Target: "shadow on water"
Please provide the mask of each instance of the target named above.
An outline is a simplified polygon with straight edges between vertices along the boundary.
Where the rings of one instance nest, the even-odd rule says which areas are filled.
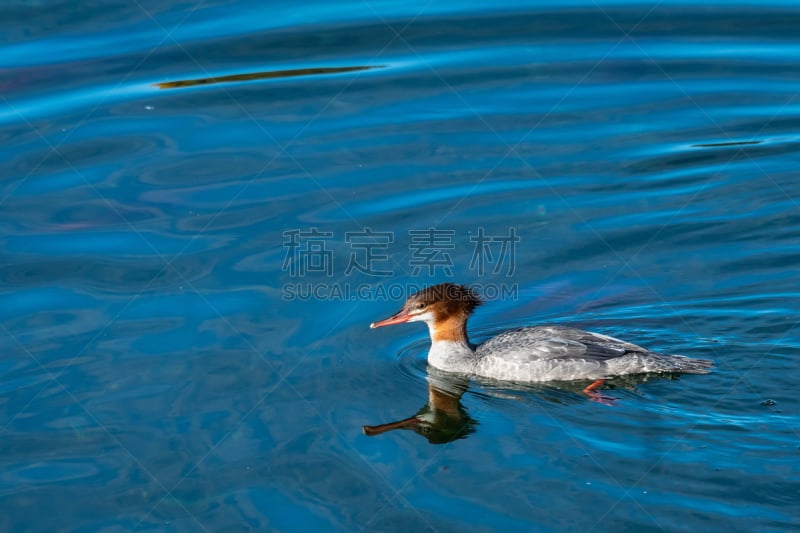
[[[471,384],[469,378],[456,374],[448,374],[429,367],[427,376],[428,386],[428,400],[413,416],[396,421],[375,425],[365,425],[361,427],[366,436],[375,436],[398,429],[411,430],[428,440],[429,444],[443,444],[465,438],[477,431],[478,421],[471,416],[460,400]],[[482,395],[498,398],[525,401],[530,393],[548,402],[568,405],[588,400],[612,407],[619,398],[603,395],[596,390],[625,390],[638,394],[637,386],[656,378],[678,380],[680,373],[661,373],[618,376],[594,382],[602,386],[593,390],[592,380],[586,380],[525,384],[508,383],[482,379],[478,384],[483,390]]]
[[[699,148],[727,147],[735,146],[750,145],[755,145],[760,144],[764,141],[756,140],[758,141],[739,141],[725,142],[713,143],[697,144],[693,144],[692,147]]]
[[[241,82],[257,80],[291,78],[296,77],[348,73],[383,68],[382,66],[351,66],[349,67],[327,67],[292,69],[260,72],[203,78],[156,83],[155,85],[161,89],[171,89],[221,83]]]

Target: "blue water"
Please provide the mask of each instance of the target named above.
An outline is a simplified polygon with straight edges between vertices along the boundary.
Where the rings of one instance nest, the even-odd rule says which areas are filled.
[[[800,219],[800,10],[794,0],[707,2],[428,2],[361,1],[288,3],[232,2],[14,1],[3,3],[0,56],[0,531],[225,531],[254,530],[613,531],[786,531],[800,526],[798,406]],[[653,349],[715,360],[712,375],[611,380],[603,393],[618,398],[612,407],[588,400],[577,383],[522,388],[473,382],[449,401],[456,429],[439,420],[429,434],[400,430],[369,437],[360,428],[415,416],[441,381],[426,369],[427,334],[419,323],[370,331],[367,324],[396,312],[408,287],[446,281],[475,284],[489,298],[470,323],[476,341],[511,326],[561,322],[621,337]],[[476,237],[495,238],[476,263]],[[351,263],[368,253],[374,253],[367,269]],[[501,239],[513,234],[519,239],[503,252]]]

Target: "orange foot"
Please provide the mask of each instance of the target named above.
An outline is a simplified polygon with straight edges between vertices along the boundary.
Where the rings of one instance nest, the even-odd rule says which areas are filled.
[[[583,392],[593,401],[609,406],[614,406],[619,399],[617,398],[607,396],[596,390],[604,384],[605,379],[598,379],[584,389]]]

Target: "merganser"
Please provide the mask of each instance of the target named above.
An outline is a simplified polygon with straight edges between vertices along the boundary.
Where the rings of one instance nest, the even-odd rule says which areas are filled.
[[[430,366],[444,371],[504,381],[531,382],[578,380],[596,380],[583,391],[591,396],[606,378],[617,375],[653,373],[674,373],[707,374],[713,365],[712,361],[658,353],[609,336],[558,325],[523,327],[503,332],[475,347],[469,340],[466,327],[469,316],[483,302],[471,288],[451,283],[444,283],[426,288],[410,296],[401,310],[390,318],[370,324],[371,329],[400,323],[422,321],[426,323],[429,329],[431,344],[427,359]],[[607,398],[596,395],[601,402]]]

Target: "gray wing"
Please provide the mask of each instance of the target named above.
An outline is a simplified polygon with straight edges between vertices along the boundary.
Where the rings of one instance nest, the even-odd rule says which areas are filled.
[[[478,356],[490,354],[494,357],[502,357],[507,360],[519,360],[573,358],[586,360],[603,361],[621,356],[633,352],[645,353],[649,351],[633,344],[611,337],[599,334],[561,326],[537,326],[521,328],[504,332],[490,339],[477,347]]]

